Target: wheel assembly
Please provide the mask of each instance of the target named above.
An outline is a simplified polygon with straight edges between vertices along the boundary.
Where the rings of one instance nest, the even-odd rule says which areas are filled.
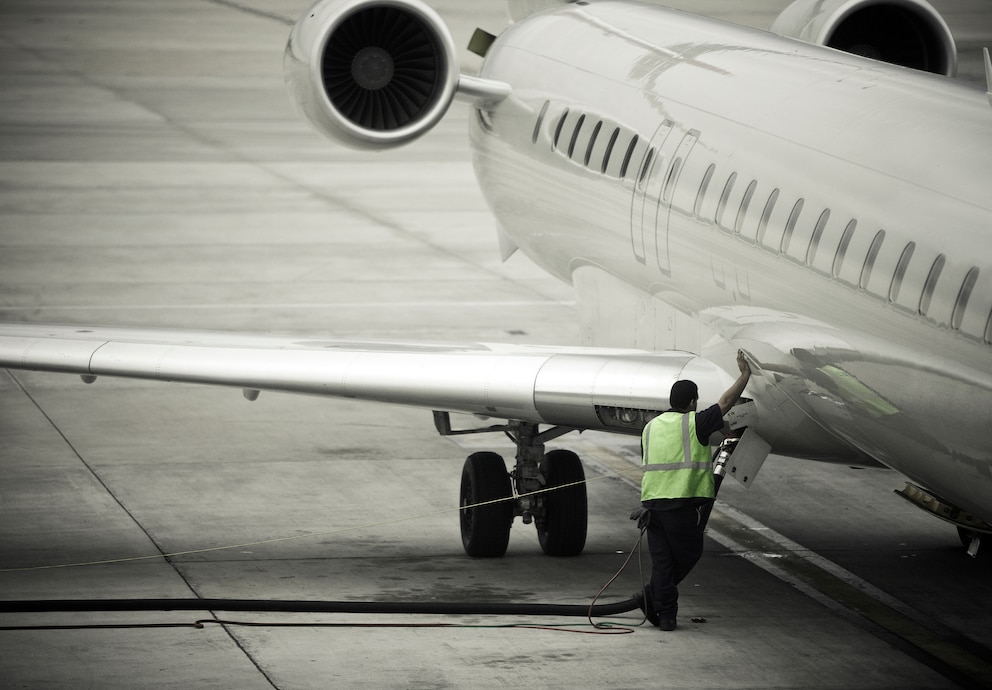
[[[545,479],[547,488],[562,487],[546,493],[544,498],[545,518],[536,522],[540,544],[545,553],[552,556],[575,556],[582,552],[586,541],[588,507],[584,471],[579,457],[573,452],[566,450],[552,450],[545,455],[540,464],[541,473]]]
[[[507,549],[514,513],[511,482],[502,457],[494,452],[476,452],[467,458],[462,471],[460,494],[460,526],[463,545],[467,554],[474,557],[498,557],[504,555]]]

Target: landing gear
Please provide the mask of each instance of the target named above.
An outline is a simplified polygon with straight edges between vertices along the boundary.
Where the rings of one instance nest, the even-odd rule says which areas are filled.
[[[587,534],[588,507],[584,473],[579,457],[569,450],[553,450],[545,453],[545,443],[575,429],[557,426],[541,433],[536,423],[511,421],[507,424],[478,429],[452,431],[447,413],[435,412],[435,424],[441,435],[449,435],[503,431],[516,445],[516,465],[508,474],[502,456],[491,452],[477,452],[468,457],[463,468],[460,492],[460,526],[463,545],[467,554],[474,557],[500,557],[506,552],[511,526],[515,517],[520,516],[525,524],[535,523],[543,552],[552,556],[575,556],[583,551]]]

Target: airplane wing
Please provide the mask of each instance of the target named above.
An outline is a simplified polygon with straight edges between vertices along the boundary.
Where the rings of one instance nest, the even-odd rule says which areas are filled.
[[[690,353],[594,348],[468,343],[365,342],[338,339],[207,332],[26,324],[0,324],[0,367],[77,374],[90,383],[103,376],[192,383],[241,388],[250,400],[263,390],[359,399],[573,428],[639,432],[645,415],[665,409],[672,382],[684,377],[698,382],[704,400],[715,401],[734,379],[711,362]]]
[[[550,555],[577,555],[585,547],[587,508],[582,462],[569,450],[545,450],[545,442],[573,430],[596,429],[638,434],[648,418],[667,407],[667,396],[675,379],[690,378],[699,384],[701,400],[716,400],[734,379],[711,362],[690,353],[469,343],[360,342],[325,338],[56,325],[0,324],[0,367],[77,374],[88,384],[104,376],[193,383],[242,388],[247,399],[253,400],[264,390],[349,398],[424,407],[435,411],[435,425],[441,434],[451,434],[449,411],[506,419],[508,424],[478,431],[506,430],[518,447],[513,483],[501,456],[488,452],[470,454],[462,471],[460,517],[463,547],[471,556],[500,556],[506,551],[511,525],[516,514],[536,524],[542,548]],[[543,495],[554,488],[558,495]]]

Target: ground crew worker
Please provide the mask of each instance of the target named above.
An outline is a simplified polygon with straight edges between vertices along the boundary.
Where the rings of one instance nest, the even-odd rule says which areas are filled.
[[[647,524],[648,544],[652,560],[652,577],[644,592],[634,596],[650,621],[664,630],[675,630],[678,607],[678,585],[698,562],[703,550],[703,514],[715,497],[712,455],[708,446],[711,433],[724,429],[723,416],[739,399],[751,375],[750,367],[740,350],[737,359],[740,375],[731,387],[708,409],[697,413],[698,389],[694,381],[679,380],[672,386],[670,398],[671,409],[654,418],[646,425],[642,435],[642,506],[648,510],[649,520]]]

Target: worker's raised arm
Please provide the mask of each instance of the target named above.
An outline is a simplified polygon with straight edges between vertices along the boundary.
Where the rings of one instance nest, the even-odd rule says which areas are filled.
[[[750,367],[742,351],[739,350],[737,356],[737,362],[740,370],[740,374],[736,381],[723,394],[717,402],[722,414],[726,414],[741,396],[751,375]]]

